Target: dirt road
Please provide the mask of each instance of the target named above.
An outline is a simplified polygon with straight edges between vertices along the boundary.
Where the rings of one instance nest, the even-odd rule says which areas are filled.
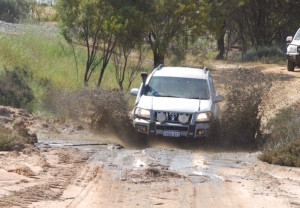
[[[300,169],[270,165],[256,159],[260,152],[238,151],[232,151],[221,149],[212,149],[195,142],[182,139],[162,138],[149,138],[146,145],[142,148],[135,146],[130,146],[111,135],[96,135],[88,131],[88,127],[71,124],[61,124],[54,121],[45,121],[37,120],[31,128],[37,133],[39,142],[36,147],[28,147],[22,152],[0,152],[0,207],[206,207],[279,207],[300,207]],[[299,81],[300,73],[296,72],[290,74],[283,71],[280,66],[267,65],[271,68],[264,68],[264,73],[283,74],[282,81],[277,81],[267,96],[269,100],[274,99],[275,106],[267,112],[271,115],[274,109],[280,108],[286,101],[289,105],[299,100]],[[220,62],[219,67],[213,73],[218,86],[222,90],[222,70],[237,67],[227,64],[225,68]]]

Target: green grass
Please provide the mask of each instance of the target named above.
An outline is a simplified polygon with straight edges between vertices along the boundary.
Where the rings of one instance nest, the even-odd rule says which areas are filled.
[[[41,110],[43,96],[46,94],[49,86],[54,90],[70,89],[73,90],[85,87],[84,86],[83,79],[84,75],[86,59],[85,47],[76,47],[76,55],[78,63],[78,77],[74,59],[72,47],[66,43],[66,41],[61,36],[53,34],[38,34],[33,31],[26,31],[25,33],[18,35],[6,35],[0,34],[0,71],[6,67],[10,69],[15,67],[26,68],[32,72],[33,78],[29,85],[32,88],[35,98],[34,106],[33,107],[34,111]],[[101,88],[110,88],[108,89],[118,88],[118,85],[115,79],[113,64],[110,63],[107,67],[102,81]],[[100,71],[98,68],[93,75],[89,83],[89,87],[96,87]],[[132,85],[132,87],[138,87],[140,83],[139,75]],[[127,85],[126,80],[123,86]]]

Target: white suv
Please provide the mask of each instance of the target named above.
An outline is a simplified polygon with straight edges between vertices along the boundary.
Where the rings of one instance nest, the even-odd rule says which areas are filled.
[[[220,110],[218,103],[224,100],[224,96],[216,94],[211,75],[207,68],[202,69],[179,67],[164,67],[160,64],[148,77],[146,73],[142,73],[142,83],[139,89],[136,88],[131,90],[131,94],[137,96],[134,108],[132,112],[133,124],[137,132],[148,135],[161,135],[171,137],[207,137],[209,129],[217,118]]]
[[[287,67],[288,71],[294,71],[295,66],[300,66],[300,29],[299,29],[295,35],[294,37],[290,36],[288,36],[286,40],[288,44],[287,51]]]

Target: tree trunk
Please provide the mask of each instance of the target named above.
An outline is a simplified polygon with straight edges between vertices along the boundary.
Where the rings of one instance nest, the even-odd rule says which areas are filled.
[[[100,87],[103,77],[105,69],[105,68],[102,67],[98,81],[97,86],[99,89]]]
[[[219,38],[217,42],[219,53],[216,58],[218,60],[223,60],[224,58],[225,47],[224,46],[224,34],[222,34]]]
[[[156,52],[153,53],[154,57],[154,68],[158,67],[160,64],[164,64],[164,55],[162,55]]]
[[[226,21],[225,23],[224,21],[222,28],[222,32],[219,37],[217,42],[218,48],[219,53],[216,58],[218,60],[222,60],[224,59],[225,45],[225,40],[224,42],[225,34],[226,30],[225,32]]]
[[[87,86],[88,86],[88,75],[89,67],[87,63],[86,68],[84,76],[84,85]]]

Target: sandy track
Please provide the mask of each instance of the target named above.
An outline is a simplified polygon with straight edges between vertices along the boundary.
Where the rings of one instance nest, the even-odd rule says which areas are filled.
[[[15,153],[2,153],[1,160],[8,158],[10,168],[14,165],[15,169],[8,169],[6,164],[2,161],[0,171],[2,178],[0,182],[0,207],[146,207],[299,207],[299,200],[300,170],[296,168],[282,167],[270,165],[257,161],[256,157],[260,153],[236,152],[211,152],[202,150],[196,151],[155,148],[150,148],[143,150],[112,149],[104,146],[99,149],[93,150],[55,147],[47,148],[41,147],[40,153],[13,155]]]

